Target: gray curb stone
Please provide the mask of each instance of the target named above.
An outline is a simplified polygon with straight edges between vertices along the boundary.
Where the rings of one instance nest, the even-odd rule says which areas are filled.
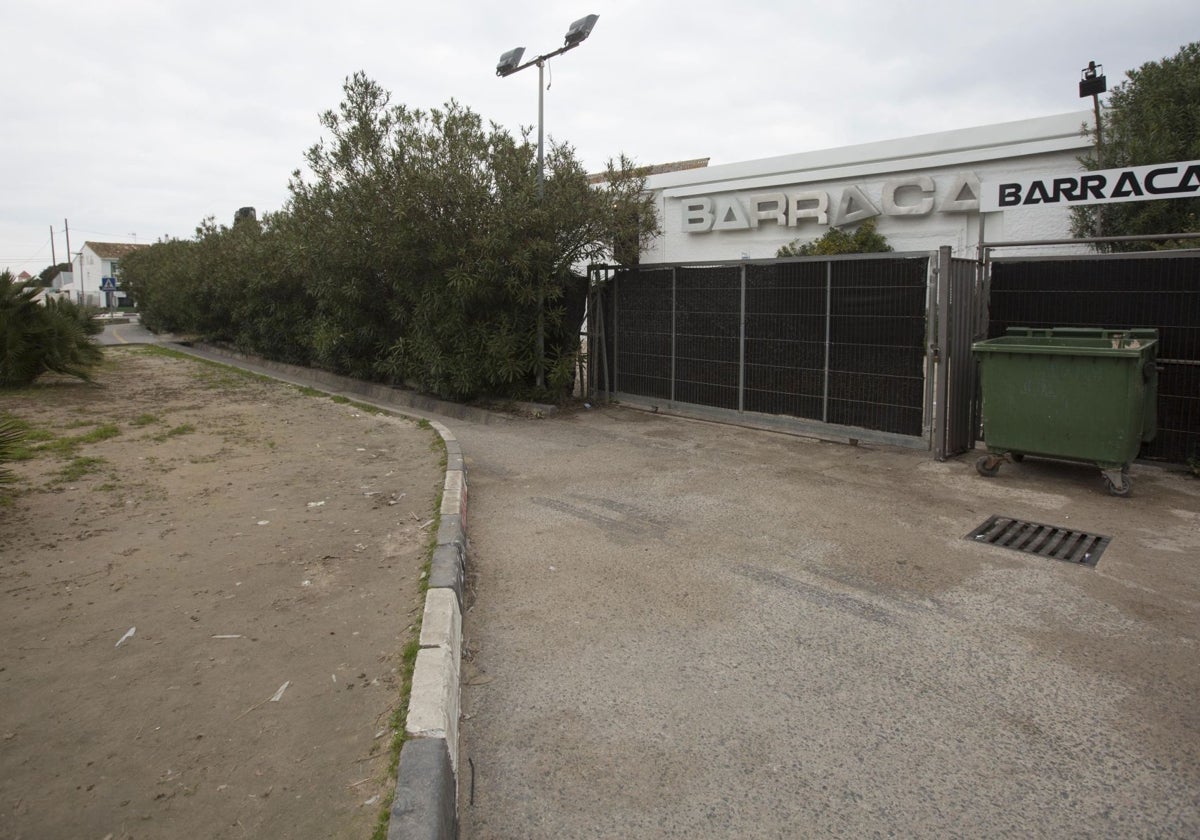
[[[388,840],[443,840],[456,837],[458,829],[455,776],[446,742],[442,737],[407,740],[401,751],[396,792],[390,812]]]
[[[432,557],[429,580],[429,589],[445,588],[453,591],[461,609],[463,605],[464,583],[465,570],[462,547],[457,542],[437,546]]]

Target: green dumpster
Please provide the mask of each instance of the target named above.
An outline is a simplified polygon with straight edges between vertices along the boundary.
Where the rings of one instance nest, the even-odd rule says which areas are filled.
[[[1149,329],[1112,330],[1071,328],[1038,329],[1011,327],[1004,336],[974,343],[973,350],[980,365],[983,434],[988,453],[978,459],[976,466],[981,475],[994,476],[1007,456],[1017,461],[1029,455],[1092,463],[1101,469],[1110,494],[1127,496],[1132,488],[1127,471],[1142,442],[1152,440],[1156,431],[1157,370],[1156,361],[1158,330]]]

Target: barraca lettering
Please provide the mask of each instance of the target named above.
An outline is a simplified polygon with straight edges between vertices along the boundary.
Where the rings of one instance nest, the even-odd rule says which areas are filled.
[[[1092,173],[1023,182],[1002,183],[998,185],[998,204],[1000,208],[1045,204],[1097,203],[1108,201],[1124,201],[1163,197],[1182,197],[1200,192],[1200,163],[1151,166],[1112,171],[1108,174]]]
[[[924,175],[913,175],[883,182],[878,206],[861,185],[851,185],[844,188],[838,201],[831,201],[830,193],[823,190],[807,190],[788,193],[774,191],[740,197],[736,195],[700,196],[684,198],[680,202],[682,230],[689,233],[754,229],[764,225],[791,227],[812,223],[823,226],[831,224],[849,224],[875,216],[922,217],[934,213],[937,188],[932,177]],[[957,175],[935,206],[940,213],[968,213],[978,211],[981,188],[978,176],[973,172],[964,172]]]

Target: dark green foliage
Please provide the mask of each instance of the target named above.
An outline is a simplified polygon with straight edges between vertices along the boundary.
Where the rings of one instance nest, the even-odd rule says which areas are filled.
[[[822,236],[815,240],[801,244],[796,240],[780,248],[777,252],[776,257],[825,256],[844,254],[890,252],[894,250],[885,237],[877,232],[875,218],[865,220],[852,234],[833,226]]]
[[[66,299],[49,300],[43,305],[33,300],[40,289],[35,286],[22,286],[16,283],[9,272],[0,273],[0,387],[22,387],[30,384],[43,373],[55,372],[90,380],[90,372],[102,359],[102,352],[90,338],[103,330],[91,311]]]
[[[25,433],[23,425],[10,418],[0,418],[0,484],[12,483],[15,479],[14,474],[2,465],[16,459],[16,453],[25,441]]]
[[[260,225],[245,222],[230,229],[205,223],[194,241],[160,243],[122,260],[123,280],[151,329],[197,334],[273,358],[313,365],[361,378],[409,384],[451,398],[531,396],[535,390],[537,299],[544,299],[548,397],[570,384],[588,280],[571,269],[603,258],[614,241],[627,248],[658,233],[654,208],[630,160],[610,164],[606,188],[592,186],[569,145],[547,147],[543,197],[537,195],[535,149],[455,102],[428,112],[390,105],[387,92],[360,73],[346,81],[344,103],[320,118],[328,136],[307,152],[308,173],[292,175],[289,206]]]
[[[38,276],[40,285],[44,287],[49,287],[53,285],[53,281],[59,274],[71,271],[71,266],[66,263],[57,264],[49,266],[41,271]]]
[[[1200,41],[1185,45],[1176,55],[1127,72],[1127,79],[1111,91],[1106,109],[1102,113],[1102,147],[1080,161],[1089,170],[1095,170],[1178,162],[1200,159]],[[1072,233],[1077,237],[1159,234],[1200,232],[1200,198],[1184,198],[1077,207],[1072,212]],[[1142,242],[1107,244],[1101,250],[1143,250],[1149,248],[1195,247],[1195,240],[1179,240],[1155,245]]]

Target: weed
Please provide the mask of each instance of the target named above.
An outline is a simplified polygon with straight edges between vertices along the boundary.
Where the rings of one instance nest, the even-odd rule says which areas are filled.
[[[85,476],[99,471],[102,467],[108,463],[105,459],[97,457],[76,456],[65,466],[53,475],[50,484],[60,484],[76,481]]]
[[[195,429],[194,425],[190,424],[181,424],[170,429],[153,437],[156,442],[162,442],[170,438],[193,433]]]
[[[388,834],[388,830],[390,819],[390,813],[395,794],[392,790],[383,800],[381,804],[381,810],[377,820],[376,826],[371,836],[371,840],[386,840]]]
[[[96,443],[117,436],[121,434],[120,428],[113,424],[107,424],[97,427],[85,434],[72,439],[78,444],[85,444]]]
[[[144,413],[135,418],[131,421],[131,425],[137,427],[141,427],[161,422],[160,418],[154,414]]]
[[[331,395],[330,399],[335,403],[340,404],[347,404],[351,402],[349,398],[341,395]]]

